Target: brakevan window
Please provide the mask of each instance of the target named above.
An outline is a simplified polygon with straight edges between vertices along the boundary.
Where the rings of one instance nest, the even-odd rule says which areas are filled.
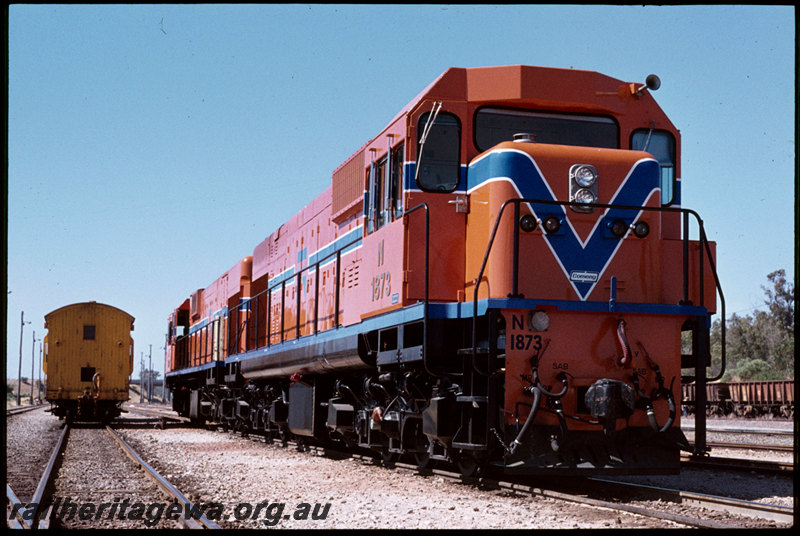
[[[81,367],[81,382],[90,382],[92,381],[96,371],[95,367]]]
[[[424,191],[448,192],[453,190],[458,186],[460,178],[460,125],[458,119],[451,114],[439,112],[436,117],[423,146],[418,148],[418,160],[417,164],[419,167],[417,179],[418,186]],[[430,112],[421,116],[418,125],[418,131],[420,138],[425,128]],[[423,140],[418,139],[418,144]]]
[[[475,143],[478,150],[484,151],[503,141],[512,141],[517,133],[534,134],[538,143],[609,148],[619,148],[619,129],[616,122],[608,117],[536,112],[525,110],[490,108],[481,108],[475,115]]]
[[[669,205],[675,202],[675,139],[670,132],[645,129],[634,131],[631,141],[631,149],[645,151],[654,156],[661,166],[661,205]]]
[[[95,325],[84,325],[83,328],[83,339],[86,340],[95,340]]]

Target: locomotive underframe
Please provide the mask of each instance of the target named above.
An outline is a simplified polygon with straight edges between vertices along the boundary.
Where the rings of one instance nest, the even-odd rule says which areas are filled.
[[[248,374],[244,361],[216,362],[187,374],[169,375],[167,380],[174,393],[173,408],[197,422],[219,423],[225,428],[247,434],[258,433],[285,443],[292,437],[301,449],[310,442],[366,450],[390,464],[403,455],[412,456],[421,467],[435,460],[457,464],[465,475],[491,466],[515,474],[677,473],[679,466],[679,450],[691,448],[677,427],[660,431],[645,427],[630,427],[616,432],[598,421],[594,430],[573,430],[571,426],[534,425],[522,428],[504,422],[505,357],[504,352],[505,322],[502,309],[488,309],[475,323],[478,352],[472,348],[473,318],[429,318],[428,360],[423,360],[420,336],[422,329],[419,321],[383,327],[358,336],[351,349],[362,363],[376,363],[331,374],[291,372],[287,368],[271,376]],[[553,413],[560,411],[558,398],[544,396],[542,410]],[[291,363],[293,350],[272,354],[272,359]]]

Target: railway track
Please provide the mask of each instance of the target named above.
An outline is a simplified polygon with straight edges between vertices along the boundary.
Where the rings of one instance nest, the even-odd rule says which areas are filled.
[[[19,406],[6,409],[6,415],[11,416],[20,414],[25,413],[36,410],[42,410],[49,407],[45,405],[32,405],[30,406]]]
[[[752,527],[752,525],[734,520],[729,522],[720,518],[733,513],[753,520],[755,524],[768,523],[790,524],[793,519],[793,508],[734,498],[723,498],[718,494],[702,493],[665,486],[645,485],[619,481],[612,483],[602,479],[582,479],[579,489],[570,489],[557,481],[546,485],[539,482],[535,485],[523,482],[504,482],[499,479],[482,478],[471,481],[477,486],[484,488],[500,489],[519,494],[532,495],[619,511],[669,522],[678,526],[704,528]],[[438,469],[429,473],[458,483],[466,481],[457,473]],[[338,453],[323,449],[315,449],[329,457],[349,457],[365,460],[375,460],[369,456]],[[397,463],[395,467],[410,471],[418,471],[416,465]],[[766,465],[755,466],[751,464],[747,470],[751,472],[755,469],[762,474]],[[779,469],[784,475],[793,468],[789,465]],[[254,434],[249,437],[254,441],[263,441],[260,436]],[[715,516],[704,515],[704,512],[717,512]],[[713,469],[721,470],[719,464]],[[675,509],[683,511],[676,514]],[[229,434],[237,437],[237,433]]]
[[[705,519],[702,515],[707,510],[728,513],[790,525],[794,519],[794,508],[669,488],[598,478],[570,479],[568,484],[562,480],[545,478],[537,484],[532,484],[523,479],[512,479],[485,477],[466,478],[457,472],[444,469],[421,469],[414,463],[392,462],[391,468],[420,473],[426,476],[436,475],[454,482],[465,482],[486,489],[498,489],[624,512],[669,522],[683,527],[704,528],[746,528],[741,525]],[[699,512],[695,516],[672,513],[661,508],[649,508],[627,503],[634,500],[639,501],[644,498],[662,504],[677,504],[692,507]],[[313,447],[304,447],[324,456],[339,459],[349,458],[379,463],[377,459],[368,456]]]
[[[114,528],[137,528],[148,527],[167,528],[218,529],[218,525],[206,517],[202,511],[158,473],[111,427],[72,427],[64,425],[35,491],[29,501],[17,495],[7,483],[7,525],[12,528],[37,529]]]
[[[487,489],[500,489],[537,496],[615,510],[670,522],[683,527],[706,528],[745,528],[740,525],[701,518],[704,510],[733,513],[752,518],[790,524],[794,519],[793,508],[714,495],[598,478],[570,479],[566,482],[556,479],[542,479],[544,483],[532,484],[523,479],[497,479],[489,477],[465,478],[456,472],[440,469],[420,470],[415,464],[395,463],[393,467],[409,471],[421,472],[427,475],[437,475],[453,481],[467,482]],[[662,504],[679,504],[696,508],[698,512],[696,516],[672,513],[661,508],[650,508],[628,503],[633,500],[640,501],[644,498]],[[368,459],[363,456],[351,455],[357,459]]]

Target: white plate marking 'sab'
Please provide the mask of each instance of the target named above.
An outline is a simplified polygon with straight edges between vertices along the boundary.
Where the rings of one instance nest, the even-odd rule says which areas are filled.
[[[566,209],[563,205],[548,205],[529,203],[528,207],[540,221],[551,214],[562,220],[562,231],[554,235],[544,235],[545,240],[568,280],[581,300],[586,301],[621,246],[622,239],[611,239],[604,235],[601,226],[620,218],[629,224],[637,220],[642,211],[635,212],[616,208],[608,208],[598,216],[594,226],[585,240],[581,240],[567,216]],[[557,201],[537,164],[529,154],[517,150],[503,149],[490,152],[470,164],[468,175],[468,193],[472,193],[477,189],[491,182],[504,181],[511,183],[521,198]],[[646,158],[635,162],[607,205],[644,206],[652,194],[659,191],[660,169],[657,160]]]

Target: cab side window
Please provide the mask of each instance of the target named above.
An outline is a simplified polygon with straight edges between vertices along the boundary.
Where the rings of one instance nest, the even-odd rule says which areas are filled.
[[[460,124],[456,116],[446,113],[440,113],[436,116],[427,136],[423,142],[421,138],[430,114],[421,115],[417,130],[419,134],[418,145],[418,168],[417,184],[423,191],[442,192],[451,192],[458,186],[460,178],[460,145],[461,133]]]
[[[393,221],[402,215],[403,209],[402,193],[403,183],[404,145],[402,143],[395,147],[388,149],[385,155],[372,162],[367,170],[367,187],[365,202],[365,212],[367,233],[370,233]]]
[[[654,156],[661,166],[661,204],[666,206],[675,203],[675,184],[676,180],[675,167],[675,139],[669,132],[644,129],[634,131],[631,141],[631,149],[647,152]]]

